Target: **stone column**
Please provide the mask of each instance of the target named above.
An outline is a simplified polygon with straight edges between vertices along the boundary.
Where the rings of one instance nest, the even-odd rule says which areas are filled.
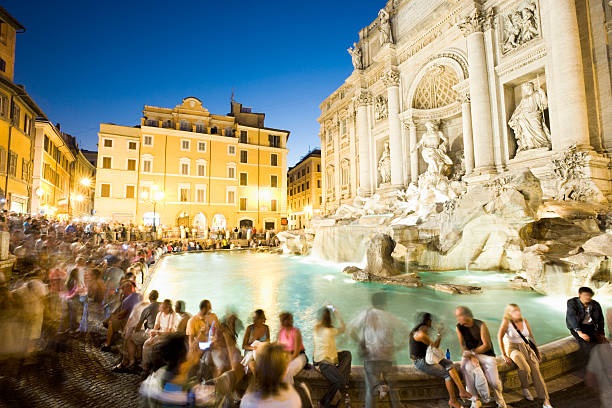
[[[372,190],[370,179],[370,145],[368,135],[368,129],[367,106],[373,101],[368,90],[361,89],[358,94],[355,101],[357,106],[356,121],[358,141],[359,159],[359,183],[358,194],[365,197],[370,195]]]
[[[461,102],[462,109],[462,113],[464,157],[466,174],[470,174],[474,169],[474,149],[472,129],[471,107],[469,95],[463,95]]]
[[[394,70],[389,70],[384,75],[382,79],[387,89],[388,103],[389,142],[391,165],[391,184],[395,186],[403,186],[403,159],[401,133],[401,125],[399,115],[399,73]]]
[[[410,168],[411,182],[416,184],[418,182],[419,170],[419,160],[418,151],[414,150],[417,143],[417,127],[415,121],[409,120],[411,121],[406,122],[409,130],[409,137],[410,159]]]
[[[552,141],[553,149],[558,150],[566,148],[574,143],[580,146],[590,146],[584,77],[578,25],[574,0],[546,0],[543,12],[550,20],[549,37],[553,74],[553,84],[556,101],[554,105],[557,111],[555,117],[561,122],[552,135]]]
[[[471,101],[471,115],[473,131],[474,147],[475,171],[481,174],[495,173],[493,142],[493,134],[490,97],[484,39],[483,26],[486,16],[477,10],[462,21],[459,26],[466,38],[467,44],[469,72],[469,89]]]

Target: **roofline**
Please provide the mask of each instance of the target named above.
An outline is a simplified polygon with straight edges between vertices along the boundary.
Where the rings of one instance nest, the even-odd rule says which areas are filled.
[[[303,157],[293,166],[289,168],[288,167],[287,173],[294,169],[300,165],[308,159],[313,157],[318,158],[316,157],[321,158],[321,149],[319,148],[315,148],[308,153]]]
[[[0,15],[3,19],[8,20],[7,22],[13,26],[17,31],[21,33],[26,31],[25,27],[20,23],[5,9],[1,6],[0,7]]]
[[[25,103],[29,105],[32,110],[34,110],[37,116],[45,120],[49,120],[41,108],[37,105],[24,88],[1,76],[0,77],[0,83],[8,87],[18,96],[25,101]]]

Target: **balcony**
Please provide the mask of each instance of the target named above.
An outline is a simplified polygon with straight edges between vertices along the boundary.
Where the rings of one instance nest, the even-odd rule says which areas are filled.
[[[141,125],[143,126],[172,129],[189,132],[196,133],[214,135],[218,135],[228,137],[236,137],[236,131],[232,128],[221,129],[215,126],[207,127],[202,124],[194,124],[190,122],[181,122],[175,123],[170,120],[159,120],[142,118]]]

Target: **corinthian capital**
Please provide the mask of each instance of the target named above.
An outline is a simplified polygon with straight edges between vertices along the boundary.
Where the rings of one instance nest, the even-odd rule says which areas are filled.
[[[488,19],[492,19],[492,8],[486,12],[482,12],[478,10],[475,10],[470,14],[466,16],[457,24],[460,29],[465,37],[477,32],[483,32],[483,30],[490,27],[490,23],[487,23]]]
[[[394,70],[388,70],[382,77],[383,82],[386,87],[397,86],[399,85],[400,76],[398,71]]]
[[[370,92],[364,89],[360,90],[357,96],[355,101],[357,106],[364,106],[372,103],[372,97]]]

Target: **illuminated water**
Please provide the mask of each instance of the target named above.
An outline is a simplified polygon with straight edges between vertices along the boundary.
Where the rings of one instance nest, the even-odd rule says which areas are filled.
[[[543,296],[532,292],[511,290],[508,285],[509,274],[467,271],[421,273],[423,281],[474,284],[484,287],[484,293],[477,295],[452,295],[423,288],[392,288],[372,283],[355,283],[346,275],[341,274],[341,265],[323,264],[309,258],[250,252],[211,252],[175,255],[163,258],[148,288],[158,289],[161,299],[184,300],[190,313],[196,313],[201,299],[210,299],[215,312],[221,317],[228,308],[235,310],[246,325],[250,323],[249,317],[254,309],[261,308],[265,310],[274,340],[278,329],[278,314],[282,311],[294,312],[295,325],[302,330],[305,346],[310,359],[312,358],[312,331],[318,311],[327,301],[333,303],[347,322],[370,304],[370,296],[377,291],[383,290],[388,293],[389,310],[412,328],[417,311],[431,312],[450,329],[444,338],[441,347],[450,349],[452,359],[459,359],[459,349],[454,332],[454,308],[458,305],[466,305],[472,309],[476,317],[487,322],[497,351],[496,336],[505,305],[510,302],[519,304],[532,327],[538,343],[542,344],[568,335],[564,319],[566,299]],[[359,347],[346,338],[340,338],[338,346],[353,351],[354,363],[359,362],[356,351]],[[397,354],[398,363],[410,364],[408,349]]]

